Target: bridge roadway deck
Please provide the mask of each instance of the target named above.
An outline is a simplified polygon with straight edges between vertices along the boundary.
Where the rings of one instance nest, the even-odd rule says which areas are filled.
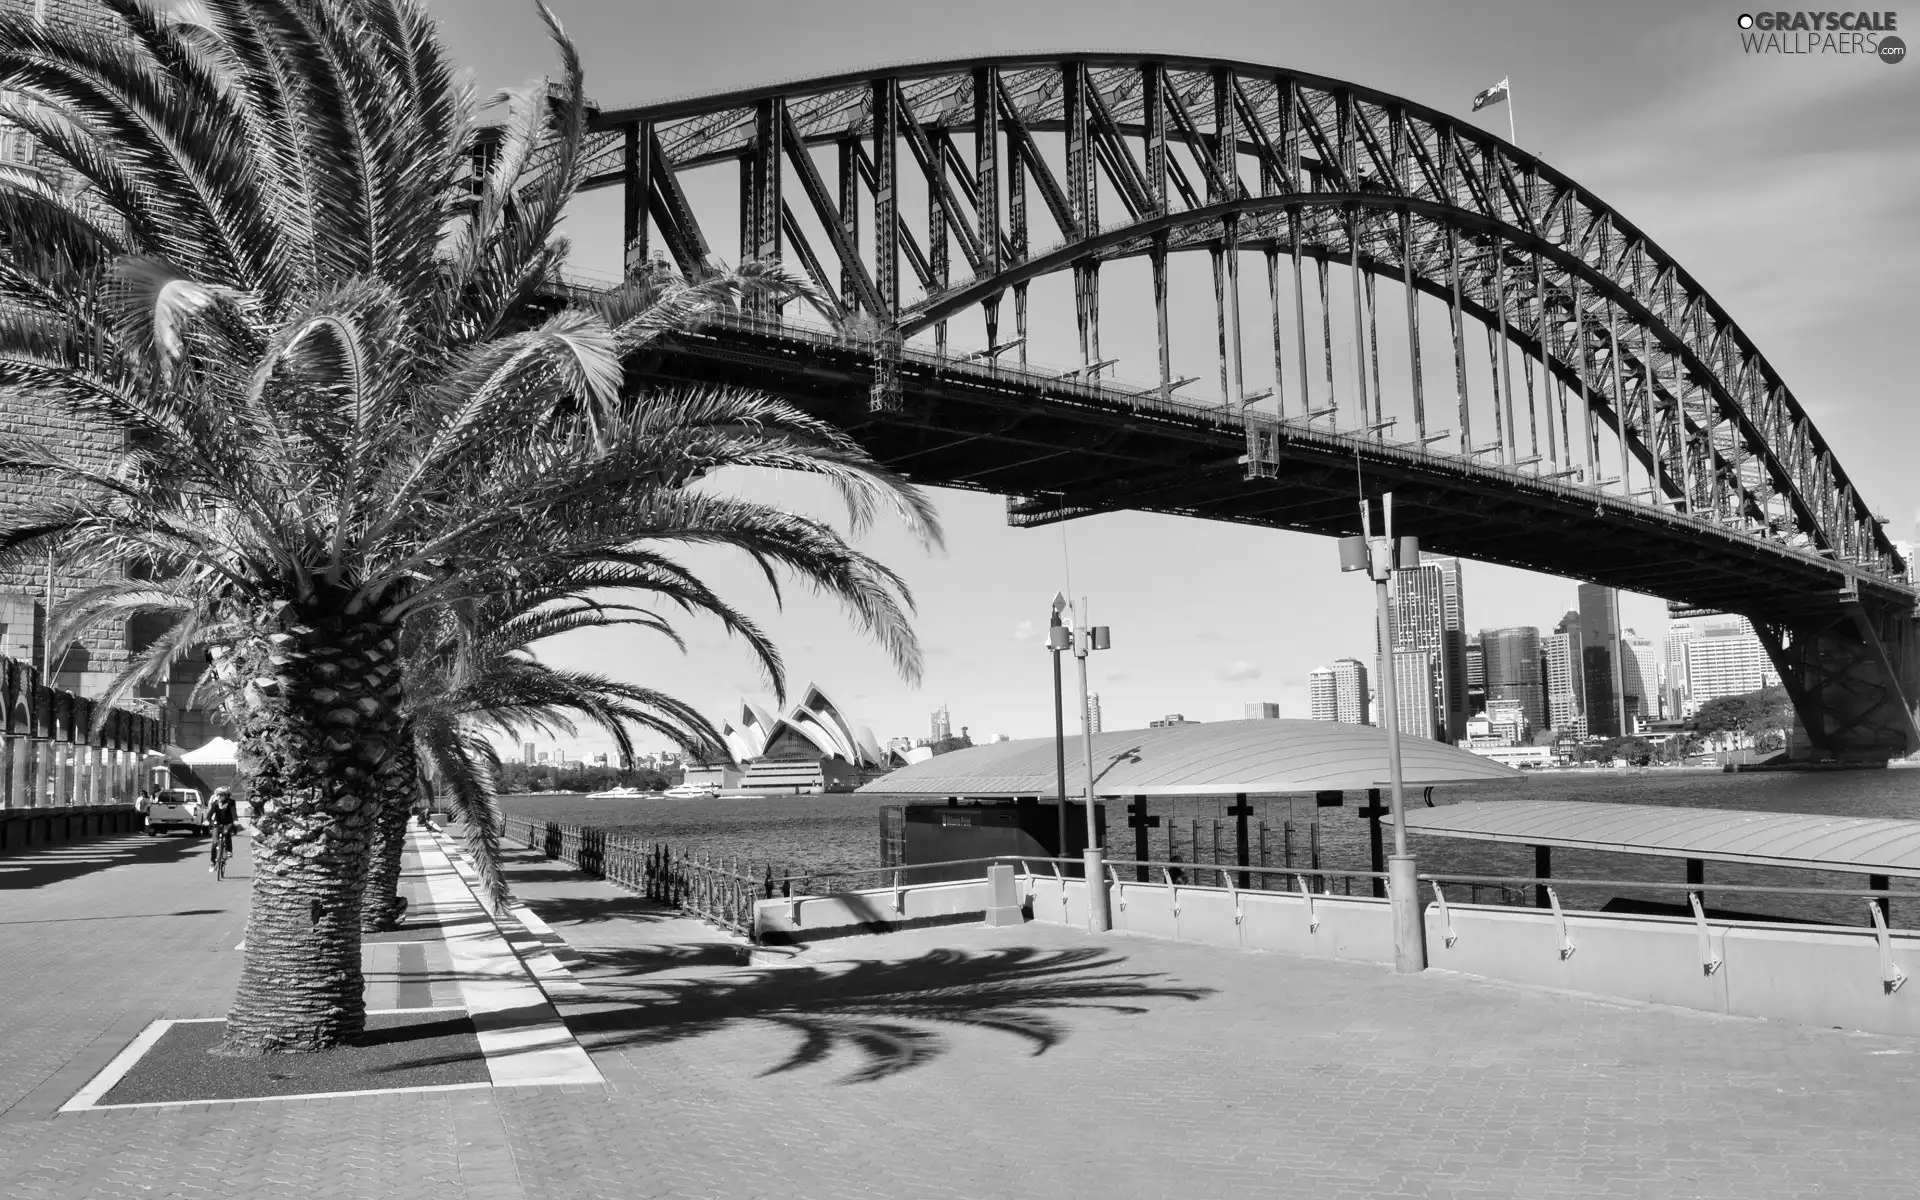
[[[243,890],[210,881],[191,842],[97,842],[26,869],[8,858],[0,940],[0,1193],[9,1197],[414,1196],[483,1198],[841,1196],[1783,1197],[1913,1195],[1920,1164],[1920,1043],[1605,1003],[1433,974],[1409,980],[1371,966],[1222,951],[1137,939],[1091,939],[1060,928],[948,928],[823,944],[782,965],[742,965],[735,940],[543,859],[515,855],[514,885],[556,932],[579,989],[556,988],[556,1000],[610,1083],[606,1084],[48,1115],[152,1015],[217,1015],[236,977]]]
[[[1423,548],[1657,595],[1711,611],[1732,611],[1783,624],[1837,615],[1840,590],[1851,574],[1868,606],[1910,614],[1915,603],[1912,589],[1802,549],[1762,540],[1703,516],[1684,514],[1486,458],[1448,453],[1452,441],[1423,450],[1399,430],[1385,440],[1294,422],[1270,428],[1268,477],[1248,479],[1248,439],[1239,418],[1201,400],[1162,400],[1150,389],[1086,384],[908,349],[898,364],[901,404],[892,412],[871,412],[872,347],[793,320],[778,328],[752,317],[729,317],[707,333],[685,337],[635,368],[642,375],[677,382],[747,386],[778,394],[846,430],[880,461],[924,484],[990,491],[1016,497],[1009,510],[1017,524],[1132,508],[1331,535],[1358,533],[1355,468],[1363,468],[1369,494],[1394,491],[1397,528],[1421,536]]]

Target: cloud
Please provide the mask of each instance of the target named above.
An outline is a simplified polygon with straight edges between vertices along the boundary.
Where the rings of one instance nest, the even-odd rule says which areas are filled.
[[[1103,682],[1110,685],[1125,682],[1132,678],[1130,673],[1122,671],[1106,674],[1103,678]]]
[[[1215,671],[1216,678],[1228,682],[1246,682],[1260,678],[1263,673],[1262,669],[1257,663],[1241,660],[1226,665]]]
[[[1196,635],[1194,640],[1201,643],[1214,644],[1223,644],[1234,640],[1226,634],[1214,629],[1206,629]]]
[[[1036,629],[1033,620],[1023,620],[1014,627],[1013,638],[1023,641],[1032,639],[1035,635]]]

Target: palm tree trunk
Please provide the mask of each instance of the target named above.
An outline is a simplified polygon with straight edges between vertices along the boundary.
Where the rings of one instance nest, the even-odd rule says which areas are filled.
[[[254,851],[254,879],[241,982],[229,1013],[221,1052],[235,1056],[320,1051],[350,1041],[364,1031],[365,1011],[360,953],[362,893],[372,829],[379,815],[382,771],[399,742],[399,673],[393,629],[365,614],[323,601],[283,607],[255,623],[261,633],[235,656],[230,677],[246,700],[241,757],[253,769],[252,790],[266,802]]]
[[[361,922],[363,932],[380,932],[398,927],[408,904],[398,891],[409,819],[418,789],[418,774],[411,730],[403,725],[398,746],[381,773],[383,799],[380,813],[373,824],[373,840],[363,895]]]

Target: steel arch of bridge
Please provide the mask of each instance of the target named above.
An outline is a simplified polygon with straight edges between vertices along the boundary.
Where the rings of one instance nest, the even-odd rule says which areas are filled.
[[[1273,310],[1274,414],[1243,417],[1245,475],[1279,477],[1322,434],[1452,461],[1463,477],[1490,468],[1591,495],[1597,516],[1631,509],[1692,528],[1700,540],[1733,540],[1817,564],[1815,591],[1832,602],[1751,608],[1803,710],[1842,707],[1808,721],[1815,741],[1919,745],[1920,650],[1904,563],[1798,400],[1730,316],[1665,252],[1586,189],[1535,157],[1442,113],[1363,86],[1256,64],[1172,56],[1022,55],[892,67],[598,113],[586,186],[623,186],[628,268],[659,246],[688,274],[708,269],[714,254],[683,177],[706,166],[738,164],[740,259],[784,258],[811,276],[838,331],[864,330],[877,408],[898,404],[902,350],[910,340],[960,368],[983,355],[947,356],[947,324],[978,308],[997,385],[1018,389],[1026,354],[1028,284],[1052,273],[1072,274],[1081,357],[1078,379],[1139,409],[1142,392],[1101,380],[1100,265],[1129,257],[1150,262],[1158,339],[1159,386],[1143,389],[1164,407],[1177,397],[1166,312],[1169,255],[1202,250],[1212,256],[1222,409],[1245,414],[1245,341],[1239,273],[1242,254],[1263,255]],[[1390,437],[1382,414],[1375,282],[1405,289],[1413,439]],[[1029,523],[1139,504],[1134,488],[1089,486],[1019,499],[1009,513]],[[1354,372],[1346,405],[1334,385],[1329,264],[1352,273]],[[1453,395],[1436,394],[1421,366],[1421,294],[1446,308],[1454,363]],[[1470,404],[1465,318],[1486,329],[1493,395]],[[1307,338],[1306,280],[1318,272],[1322,345]],[[743,339],[796,325],[767,310]],[[1296,329],[1282,330],[1283,276],[1291,280]],[[1012,294],[1014,339],[1002,342],[1003,301]],[[1524,414],[1515,408],[1516,375],[1524,373]],[[1272,522],[1326,530],[1321,518]],[[910,178],[925,214],[907,211]],[[1324,395],[1309,368],[1325,363]]]

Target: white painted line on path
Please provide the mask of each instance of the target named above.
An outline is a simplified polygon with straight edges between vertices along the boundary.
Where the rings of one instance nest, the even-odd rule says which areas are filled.
[[[160,1102],[145,1102],[91,1106],[90,1111],[107,1111],[127,1109],[172,1108],[214,1104],[239,1103],[265,1103],[279,1101],[321,1099],[413,1093],[441,1092],[490,1088],[496,1085],[486,1082],[469,1082],[456,1084],[434,1085],[251,1097],[238,1097]]]
[[[176,1021],[162,1019],[153,1021],[143,1030],[100,1072],[57,1111],[64,1112],[80,1111],[98,1107],[98,1101],[118,1083]]]
[[[603,1077],[560,1019],[557,1010],[492,921],[464,930],[450,930],[445,940],[454,974],[495,1085],[550,1083],[604,1083]],[[437,909],[482,912],[477,898],[453,870],[443,847],[421,835],[409,834],[425,865],[425,882]]]

